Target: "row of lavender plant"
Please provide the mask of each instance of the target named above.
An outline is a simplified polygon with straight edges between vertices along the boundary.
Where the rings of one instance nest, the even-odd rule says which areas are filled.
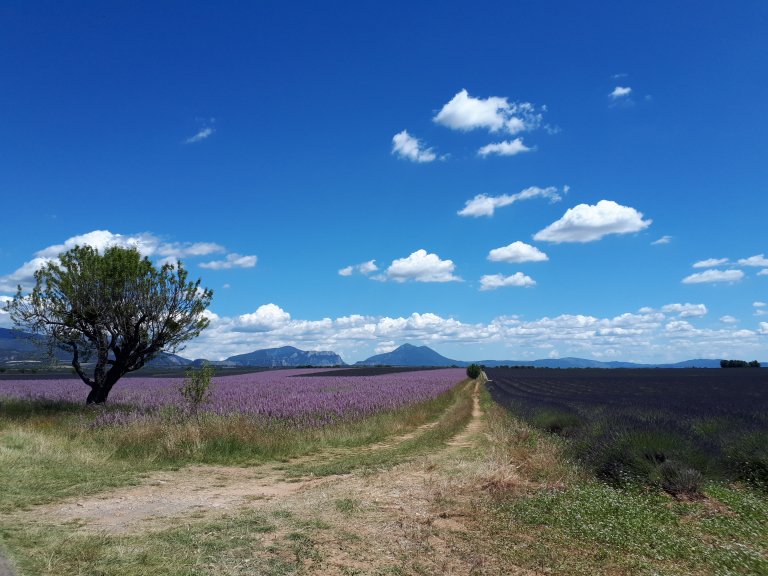
[[[379,412],[392,410],[434,398],[457,384],[465,376],[462,369],[447,369],[368,376],[327,376],[317,375],[294,378],[309,373],[318,373],[317,369],[297,369],[224,376],[213,378],[212,398],[202,409],[205,413],[223,416],[240,415],[252,416],[266,422],[277,422],[300,426],[318,427],[335,422],[357,419]],[[115,387],[109,401],[111,407],[96,418],[94,426],[125,424],[179,409],[181,399],[178,389],[180,380],[164,378],[126,378]],[[82,403],[87,390],[79,380],[0,380],[0,397],[21,399],[33,401]]]

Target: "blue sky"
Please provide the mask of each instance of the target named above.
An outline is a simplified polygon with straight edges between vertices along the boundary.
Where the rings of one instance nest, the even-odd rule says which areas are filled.
[[[209,330],[182,354],[217,358],[289,343],[305,349],[333,349],[351,362],[406,342],[426,344],[456,359],[518,359],[577,356],[608,360],[671,361],[694,357],[768,358],[768,242],[764,223],[768,209],[768,6],[764,3],[530,2],[350,3],[225,2],[216,7],[194,3],[13,2],[0,6],[0,195],[0,300],[12,295],[15,284],[28,285],[35,266],[75,243],[136,244],[156,261],[178,258],[215,293]]]

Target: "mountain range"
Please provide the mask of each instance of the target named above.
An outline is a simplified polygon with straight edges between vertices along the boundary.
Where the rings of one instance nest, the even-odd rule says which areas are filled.
[[[607,362],[578,358],[570,358],[527,360],[480,360],[472,362],[456,360],[445,357],[428,347],[404,344],[394,350],[357,362],[354,366],[455,366],[464,367],[474,362],[488,367],[507,366],[528,366],[546,368],[720,368],[720,359],[695,359],[669,364],[643,364],[627,362]],[[210,361],[214,365],[224,367],[257,367],[276,368],[306,366],[324,367],[347,365],[339,355],[331,351],[306,351],[290,346],[258,350],[246,354],[234,355],[222,361]],[[43,351],[41,337],[0,327],[0,365],[20,365],[39,362]],[[154,368],[170,368],[200,365],[209,361],[202,359],[190,360],[176,354],[162,353],[147,365]],[[56,350],[55,355],[60,362],[67,364],[71,358],[65,351]]]

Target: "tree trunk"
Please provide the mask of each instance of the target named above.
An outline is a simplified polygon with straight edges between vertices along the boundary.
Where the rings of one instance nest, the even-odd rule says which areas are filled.
[[[101,383],[98,382],[91,386],[91,390],[88,395],[86,401],[86,405],[97,404],[102,404],[106,403],[108,396],[117,380],[117,378],[111,378],[107,374]]]
[[[104,404],[108,397],[111,387],[104,386],[100,387],[96,387],[94,386],[89,393],[86,400],[86,405],[97,404]]]

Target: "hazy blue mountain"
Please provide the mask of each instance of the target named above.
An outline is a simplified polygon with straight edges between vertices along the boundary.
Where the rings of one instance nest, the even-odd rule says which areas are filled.
[[[0,364],[5,363],[43,361],[47,352],[43,337],[5,328],[0,328]],[[57,360],[65,362],[71,360],[71,356],[64,351],[55,349],[54,354]]]
[[[304,351],[291,346],[277,348],[257,350],[250,353],[232,356],[228,358],[221,364],[226,365],[263,367],[270,367],[274,368],[281,367],[310,366],[329,366],[346,365],[341,357],[333,351]]]
[[[163,352],[145,365],[147,366],[157,368],[170,368],[191,366],[194,361],[187,359],[175,354]]]
[[[426,346],[422,346],[418,347],[410,344],[404,344],[389,353],[375,355],[363,361],[357,362],[356,365],[367,366],[381,365],[402,366],[449,366],[453,365],[462,366],[468,365],[468,363],[450,359],[443,356]]]
[[[695,359],[669,364],[645,364],[615,361],[606,362],[581,358],[565,357],[567,358],[527,360],[479,360],[473,362],[487,367],[510,366],[530,366],[538,368],[601,368],[605,369],[622,368],[720,368],[720,359]],[[355,363],[361,366],[386,365],[397,366],[449,366],[454,365],[463,367],[468,365],[472,362],[453,360],[445,357],[426,346],[419,347],[408,344],[404,344],[391,352],[372,356],[365,360]],[[761,362],[762,367],[768,367],[767,363]]]

